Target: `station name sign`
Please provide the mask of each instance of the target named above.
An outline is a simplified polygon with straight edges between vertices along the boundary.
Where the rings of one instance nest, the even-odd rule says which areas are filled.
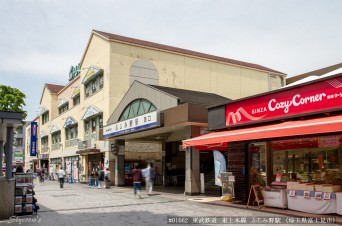
[[[81,70],[81,65],[80,63],[75,66],[71,66],[70,70],[69,71],[69,81],[73,80],[80,72]]]
[[[278,92],[264,95],[232,103],[226,105],[226,126],[243,125],[243,124],[259,122],[290,117],[298,115],[302,115],[311,114],[317,112],[328,112],[335,109],[341,109],[342,97],[342,76],[332,77],[312,83],[291,89],[285,90],[281,90]]]
[[[148,113],[133,118],[118,122],[104,127],[104,130],[103,134],[104,138],[108,138],[127,134],[135,132],[153,128],[156,127],[160,127],[161,123],[160,122],[160,113],[156,111]]]

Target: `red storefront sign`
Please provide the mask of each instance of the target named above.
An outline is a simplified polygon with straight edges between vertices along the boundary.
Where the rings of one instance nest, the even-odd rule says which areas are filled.
[[[331,78],[291,89],[268,94],[250,99],[239,101],[226,105],[226,125],[228,126],[241,125],[249,123],[253,123],[266,121],[294,116],[307,114],[315,112],[327,112],[336,109],[342,109],[342,76]]]

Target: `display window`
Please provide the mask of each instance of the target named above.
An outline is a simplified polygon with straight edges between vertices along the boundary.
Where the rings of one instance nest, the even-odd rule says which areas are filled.
[[[342,176],[341,172],[342,166],[342,135],[331,135],[333,136],[328,136],[305,138],[300,138],[296,139],[275,141],[271,142],[273,173],[274,177],[277,175],[282,174],[282,181],[285,182],[291,180],[321,184],[341,184],[342,180]]]

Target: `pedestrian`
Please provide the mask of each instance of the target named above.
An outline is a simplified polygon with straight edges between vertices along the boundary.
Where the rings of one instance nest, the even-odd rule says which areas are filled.
[[[104,171],[100,168],[99,167],[98,176],[98,189],[102,188],[102,183],[104,180]]]
[[[106,168],[105,176],[105,180],[108,181],[110,180],[110,173],[109,168]]]
[[[147,195],[152,195],[153,186],[155,178],[155,172],[154,168],[151,167],[151,164],[149,164],[148,163],[147,168],[144,169],[144,173],[146,185],[146,192],[149,194]]]
[[[109,168],[106,168],[105,175],[105,185],[106,189],[110,188],[110,173]]]
[[[63,167],[60,167],[60,170],[58,172],[58,179],[60,183],[60,188],[63,188],[64,182],[65,170],[64,172]]]
[[[16,173],[16,168],[17,167],[13,166],[12,171],[12,177],[14,177]]]
[[[138,166],[134,165],[134,167],[132,171],[133,182],[134,190],[134,194],[137,199],[137,195],[138,193],[138,197],[141,198],[141,181],[142,177],[141,170],[136,167]]]
[[[37,173],[38,181],[41,182],[41,178],[42,172],[40,168],[39,167],[36,171]]]

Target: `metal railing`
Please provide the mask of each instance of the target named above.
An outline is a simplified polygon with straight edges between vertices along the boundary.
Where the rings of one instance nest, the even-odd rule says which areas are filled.
[[[99,136],[98,137],[98,132],[96,132],[94,133],[88,134],[84,136],[84,139],[85,141],[93,139],[96,141],[97,141]]]
[[[60,143],[54,143],[56,144],[52,144],[52,150],[58,150],[62,148],[60,147],[62,147]]]
[[[45,153],[49,152],[49,147],[47,146],[42,146],[41,149],[41,153]]]
[[[66,140],[65,145],[67,147],[69,147],[77,145],[78,143],[77,139],[69,139],[71,140]]]

